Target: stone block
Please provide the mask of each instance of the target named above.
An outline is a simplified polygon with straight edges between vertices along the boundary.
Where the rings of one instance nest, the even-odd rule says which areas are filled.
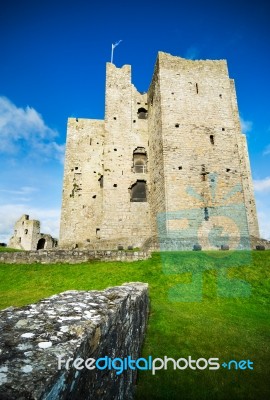
[[[113,399],[126,400],[133,399],[137,375],[137,370],[128,369],[117,375],[117,369],[87,369],[84,364],[88,358],[97,359],[107,357],[113,359],[118,357],[122,359],[131,356],[133,360],[139,358],[145,334],[149,310],[148,285],[141,283],[127,283],[121,286],[110,288],[103,291],[68,291],[42,300],[37,303],[19,308],[10,308],[0,311],[0,400],[42,400],[55,399],[59,400],[98,399],[109,400]],[[83,368],[76,368],[73,363],[77,359],[83,360]],[[68,369],[66,363],[70,357],[71,361]]]

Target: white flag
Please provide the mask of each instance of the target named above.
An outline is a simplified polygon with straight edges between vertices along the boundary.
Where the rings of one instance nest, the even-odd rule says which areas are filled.
[[[122,40],[120,40],[114,44],[112,44],[112,48],[114,49],[115,47],[119,45]]]
[[[120,40],[114,44],[112,44],[111,57],[111,63],[113,63],[113,56],[114,48],[119,45],[122,40]]]

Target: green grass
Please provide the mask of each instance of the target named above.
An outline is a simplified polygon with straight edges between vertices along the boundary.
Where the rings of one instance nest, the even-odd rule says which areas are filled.
[[[209,253],[208,264],[203,264],[205,270],[202,274],[202,284],[194,287],[183,296],[182,288],[191,281],[192,274],[187,270],[196,267],[194,252],[181,255],[184,266],[179,258],[169,258],[170,267],[162,268],[161,254],[155,253],[152,259],[132,263],[110,262],[95,262],[76,265],[0,265],[0,307],[20,306],[69,289],[85,290],[100,289],[133,281],[149,282],[151,309],[148,328],[143,350],[143,356],[182,358],[190,356],[194,359],[216,357],[223,361],[248,359],[254,362],[254,370],[228,370],[221,367],[218,371],[200,370],[173,370],[171,366],[165,371],[157,371],[154,376],[148,371],[140,371],[137,389],[137,399],[258,399],[270,398],[269,372],[270,346],[270,251],[257,252],[251,254],[250,261],[243,265],[237,256],[233,259],[236,264],[225,264],[214,258],[223,257],[222,252]],[[185,301],[197,295],[203,287],[201,301]],[[226,274],[234,285],[231,291],[225,280]],[[250,283],[251,290],[250,294],[244,284]],[[242,280],[242,286],[237,285],[236,280]],[[234,297],[220,297],[227,295]]]
[[[23,250],[18,250],[13,248],[5,247],[0,246],[0,252],[12,252],[25,251]]]

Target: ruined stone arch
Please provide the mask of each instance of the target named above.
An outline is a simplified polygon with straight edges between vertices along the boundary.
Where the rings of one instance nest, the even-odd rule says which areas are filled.
[[[40,250],[45,248],[46,241],[45,238],[42,238],[38,240],[37,246],[37,250]]]

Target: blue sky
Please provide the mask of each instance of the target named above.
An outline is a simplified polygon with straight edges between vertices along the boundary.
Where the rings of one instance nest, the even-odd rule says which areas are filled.
[[[247,136],[261,232],[262,236],[270,239],[270,119],[269,106],[270,82],[269,78],[270,64],[269,44],[270,32],[269,16],[270,6],[263,0],[254,2],[238,1],[198,1],[180,2],[176,0],[139,2],[105,1],[94,2],[81,0],[71,1],[32,0],[20,1],[7,0],[1,3],[0,20],[0,161],[1,169],[0,192],[0,242],[7,241],[12,232],[14,222],[24,213],[41,220],[43,231],[58,236],[62,186],[64,151],[67,117],[104,118],[105,63],[110,61],[111,44],[119,40],[123,40],[115,50],[114,63],[119,67],[125,64],[132,65],[133,82],[139,91],[147,91],[158,51],[163,51],[178,56],[194,59],[227,59],[230,77],[235,79],[239,109],[242,121],[243,130]]]

